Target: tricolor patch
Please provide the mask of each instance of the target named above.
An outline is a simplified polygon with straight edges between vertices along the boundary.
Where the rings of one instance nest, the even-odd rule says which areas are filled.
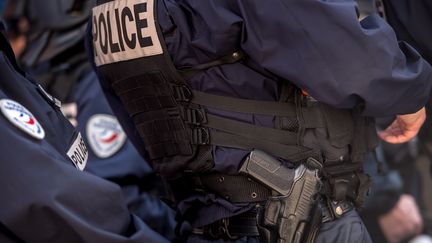
[[[20,104],[19,103],[9,99],[2,99],[0,102],[0,107],[1,111],[6,118],[14,125],[26,133],[35,138],[40,140],[44,138],[45,134],[44,130],[33,114]]]
[[[93,152],[100,158],[107,158],[113,155],[122,148],[126,140],[126,136],[117,119],[113,116],[105,114],[96,114],[91,117],[88,122],[86,128],[86,133],[88,142]]]

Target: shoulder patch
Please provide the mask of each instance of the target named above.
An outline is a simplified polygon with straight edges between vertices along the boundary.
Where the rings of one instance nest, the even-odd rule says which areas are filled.
[[[94,51],[95,62],[97,66],[144,57],[158,55],[164,53],[160,43],[156,28],[154,17],[154,0],[116,0],[94,7],[92,13],[92,27],[93,31],[92,35]]]
[[[41,140],[45,137],[45,132],[43,128],[32,113],[19,103],[9,99],[0,99],[0,109],[3,115],[14,125],[20,129],[34,138]]]
[[[96,114],[91,117],[88,121],[86,127],[86,133],[88,142],[93,152],[100,158],[107,158],[113,155],[121,149],[124,144],[126,140],[126,136],[118,121],[114,116],[105,114]]]

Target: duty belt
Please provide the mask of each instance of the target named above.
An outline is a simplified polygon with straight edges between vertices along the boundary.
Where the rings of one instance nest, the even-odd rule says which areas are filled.
[[[221,173],[208,173],[210,174],[188,176],[172,182],[174,192],[184,191],[184,188],[188,188],[195,193],[204,194],[213,193],[233,203],[252,203],[256,204],[256,208],[263,207],[268,198],[277,194],[277,193],[257,182],[248,176],[244,175],[229,175]],[[254,209],[245,213],[227,218],[221,219],[211,224],[192,229],[192,234],[201,235],[216,239],[224,239],[228,240],[246,236],[251,237],[259,236],[257,224],[257,211]],[[341,201],[332,201],[324,195],[319,204],[322,214],[321,222],[323,223],[332,221],[342,216],[353,208],[353,204],[345,200]],[[183,190],[176,189],[176,186],[181,186]]]
[[[257,223],[257,213],[255,209],[244,213],[227,218],[221,219],[211,224],[202,227],[192,228],[192,234],[199,235],[215,239],[234,240],[243,237],[258,237],[259,233]],[[346,201],[325,203],[323,200],[319,205],[322,211],[322,223],[330,222],[339,218],[352,209],[353,209],[352,203]]]

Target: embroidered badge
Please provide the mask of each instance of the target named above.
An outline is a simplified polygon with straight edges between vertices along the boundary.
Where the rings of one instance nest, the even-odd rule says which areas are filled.
[[[126,140],[126,136],[119,123],[115,117],[110,115],[102,114],[96,114],[91,117],[88,122],[86,128],[86,133],[88,142],[92,150],[98,157],[103,158],[107,158],[113,155],[122,148]]]
[[[84,141],[80,133],[78,133],[78,134],[71,146],[67,152],[68,157],[70,158],[76,167],[78,169],[82,171],[83,171],[86,165],[88,158],[88,151]]]
[[[2,99],[0,102],[0,107],[1,111],[6,118],[14,125],[26,133],[35,138],[40,140],[44,138],[45,134],[44,130],[33,114],[20,104],[19,103],[9,99]]]

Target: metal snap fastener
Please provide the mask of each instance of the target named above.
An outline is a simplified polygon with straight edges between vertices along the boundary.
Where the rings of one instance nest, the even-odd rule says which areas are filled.
[[[335,209],[335,211],[336,215],[341,216],[343,213],[343,211],[341,207],[339,206],[338,205]]]

